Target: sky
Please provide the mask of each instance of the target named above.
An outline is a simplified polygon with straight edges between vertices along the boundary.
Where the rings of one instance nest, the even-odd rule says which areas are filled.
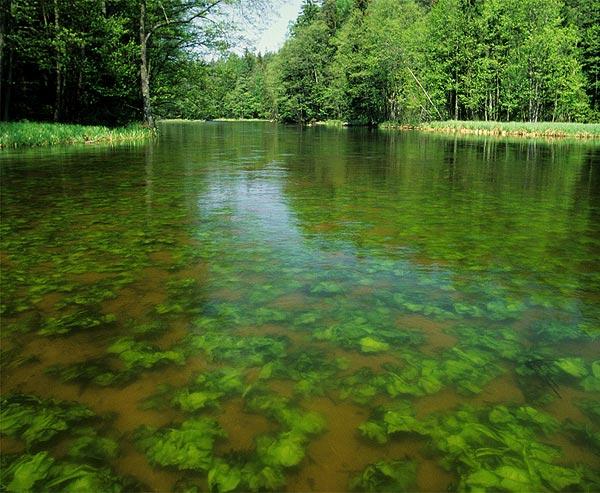
[[[277,51],[284,43],[287,32],[289,23],[297,18],[303,0],[283,0],[275,3],[274,11],[266,25],[258,29],[255,27],[249,27],[246,34],[248,38],[255,41],[249,43],[249,48],[253,48],[253,51],[264,53],[268,51],[273,52]]]

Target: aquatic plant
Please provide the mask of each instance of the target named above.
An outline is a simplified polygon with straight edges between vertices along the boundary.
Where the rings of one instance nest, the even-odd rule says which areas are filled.
[[[33,395],[21,394],[11,394],[1,398],[0,413],[0,434],[24,440],[28,448],[43,442],[47,442],[60,433],[70,428],[73,424],[83,422],[96,415],[82,404],[65,402],[52,399],[45,400]]]
[[[292,430],[281,433],[277,435],[264,435],[257,438],[257,451],[258,455],[263,462],[273,467],[291,467],[300,463],[305,455],[305,450],[308,440],[306,435],[297,431]]]
[[[594,124],[559,122],[507,122],[485,121],[460,121],[450,120],[448,121],[435,121],[420,125],[418,129],[429,131],[435,131],[457,133],[474,133],[480,135],[512,135],[530,137],[562,137],[585,138],[596,138],[600,137],[600,125]]]
[[[529,473],[525,488],[557,489],[538,469],[582,479],[563,490],[598,490],[591,473],[554,445],[568,439],[592,467],[598,447],[597,405],[599,363],[593,357],[599,311],[592,305],[599,276],[581,266],[598,245],[590,219],[589,186],[579,183],[591,149],[578,150],[469,141],[429,138],[399,166],[387,161],[385,177],[359,159],[342,173],[324,163],[315,175],[291,154],[276,165],[258,166],[241,151],[207,145],[207,152],[177,165],[177,156],[156,145],[148,155],[118,151],[65,154],[32,159],[14,152],[4,165],[0,233],[2,253],[2,367],[9,391],[45,371],[44,381],[78,383],[87,403],[95,391],[114,412],[132,412],[119,390],[93,387],[127,385],[151,371],[139,389],[157,383],[151,399],[136,395],[131,406],[152,404],[186,421],[216,416],[240,407],[267,420],[268,432],[245,445],[248,449],[228,451],[228,441],[202,450],[202,468],[177,471],[173,491],[193,487],[218,491],[282,491],[288,474],[308,479],[311,443],[330,425],[314,409],[339,404],[340,412],[374,412],[357,434],[375,442],[390,442],[410,434],[410,442],[422,443],[428,456],[444,462],[457,480],[449,489],[517,489],[506,477],[515,468]],[[93,416],[76,420],[36,413],[49,405],[37,403],[30,416],[15,414],[15,423],[29,423],[11,434],[25,451],[4,463],[3,471],[20,457],[46,451],[51,459],[102,469],[118,458],[117,442],[129,447],[133,437],[119,434],[113,425]],[[501,395],[505,386],[534,410],[554,412],[550,399],[575,399],[585,416],[575,412],[554,431],[517,417],[494,423],[483,408],[457,419],[457,409],[421,416],[439,391],[444,399],[481,402],[504,400],[511,417],[519,409]],[[261,208],[237,203],[238,196],[255,200],[254,186],[282,184],[281,206],[289,211],[285,225],[268,223]],[[187,447],[180,422],[153,431],[161,446],[142,448],[174,470],[180,467],[166,458]],[[381,458],[360,471],[354,463],[347,464],[365,491],[374,483],[391,481],[393,463],[420,459],[420,455]],[[204,369],[182,385],[165,380],[187,364]],[[505,443],[511,436],[540,445],[520,455]],[[526,148],[528,164],[551,148],[554,157],[542,166],[523,166]],[[23,437],[31,421],[34,433],[29,449]],[[79,156],[92,158],[97,165],[81,167]],[[574,212],[568,194],[581,197]],[[81,356],[60,352],[82,346]],[[14,480],[12,476],[0,480],[2,490]],[[495,166],[480,166],[483,153]],[[40,478],[33,489],[49,490]],[[437,200],[427,200],[433,183]],[[425,151],[432,166],[422,166]],[[516,425],[531,429],[528,437]]]
[[[390,406],[380,407],[373,412],[371,418],[366,422],[360,425],[359,429],[363,435],[381,444],[387,443],[390,437],[398,433],[411,433],[426,434],[425,429],[426,424],[417,420],[412,405],[406,401],[401,401]]]
[[[556,343],[568,341],[588,341],[593,339],[593,338],[586,329],[586,325],[579,323],[569,323],[553,320],[542,320],[533,325],[532,332],[535,339],[546,342],[550,341]]]
[[[168,294],[168,300],[164,303],[158,304],[155,309],[159,315],[170,314],[179,314],[186,313],[188,314],[201,313],[202,309],[202,287],[198,280],[190,278],[167,281],[166,287]]]
[[[381,374],[376,375],[372,369],[364,367],[346,376],[339,381],[339,394],[341,399],[349,399],[359,404],[365,404],[369,402],[380,393],[386,382],[385,376]]]
[[[404,492],[415,491],[416,477],[416,463],[412,461],[391,460],[393,461],[382,461],[370,464],[358,475],[351,479],[349,485],[351,490],[365,492]]]
[[[77,331],[85,331],[94,329],[111,327],[116,323],[116,317],[112,314],[103,314],[95,307],[91,307],[85,306],[72,313],[63,316],[58,318],[51,317],[44,321],[38,331],[39,334],[46,336],[63,335]]]
[[[315,412],[309,411],[304,411],[293,405],[289,398],[263,390],[253,389],[246,395],[245,404],[248,411],[261,413],[272,418],[289,431],[295,432],[295,435],[312,435],[321,433],[325,428],[326,424],[322,416]]]
[[[113,439],[108,437],[99,435],[96,429],[89,427],[80,427],[74,430],[75,437],[68,449],[67,455],[73,460],[96,462],[101,464],[118,457],[120,450],[118,443]]]
[[[153,135],[152,131],[139,125],[111,129],[107,127],[52,123],[16,122],[1,122],[0,127],[0,148],[11,148],[25,146],[38,146],[64,144],[86,144],[104,142],[109,143],[142,141],[148,139]]]
[[[456,346],[444,352],[444,358],[442,363],[444,378],[455,385],[459,391],[469,394],[476,394],[481,392],[486,385],[503,372],[502,367],[497,364],[489,353],[473,349],[462,349]]]
[[[513,361],[517,360],[524,352],[525,346],[519,335],[513,330],[495,327],[489,328],[480,326],[458,325],[450,328],[446,331],[455,336],[459,342],[460,347],[467,348],[477,349],[494,353],[498,357],[507,359]]]
[[[363,317],[354,317],[343,323],[333,325],[313,332],[313,337],[317,340],[331,342],[339,346],[349,349],[354,349],[366,353],[375,353],[387,351],[393,348],[402,348],[407,345],[416,346],[422,343],[425,340],[422,334],[413,330],[399,329],[388,327],[375,326]]]
[[[295,381],[295,392],[304,395],[322,395],[334,386],[334,376],[347,366],[345,361],[340,359],[330,359],[325,352],[312,349],[290,352],[285,357],[270,362],[263,366],[259,374],[260,379],[276,378],[281,379],[290,379]]]
[[[67,492],[96,491],[115,493],[126,491],[144,491],[136,482],[117,476],[108,468],[99,468],[86,464],[81,464],[63,460],[57,460],[53,458],[46,452],[40,452],[34,455],[25,454],[17,458],[6,467],[2,467],[1,482],[6,491],[15,493],[29,491]]]
[[[111,363],[110,359],[105,357],[93,359],[67,365],[56,364],[48,367],[45,371],[48,375],[54,376],[63,382],[93,383],[100,386],[107,386],[123,384],[135,377],[136,372],[131,370],[117,370]]]
[[[135,341],[131,336],[119,339],[109,346],[107,353],[117,356],[121,360],[125,366],[126,370],[147,369],[151,368],[159,364],[172,363],[182,365],[185,361],[184,355],[179,352],[173,350],[161,351],[147,344]]]
[[[415,433],[428,438],[432,446],[440,455],[442,465],[457,472],[460,478],[457,491],[471,491],[491,488],[506,491],[561,491],[567,488],[590,489],[590,474],[582,467],[571,468],[555,464],[560,455],[559,449],[541,442],[537,436],[552,434],[558,430],[559,424],[556,419],[529,406],[514,407],[496,406],[490,409],[478,409],[465,407],[451,414],[433,415],[421,421],[416,419],[410,405],[405,403],[399,406],[377,410],[371,420],[361,425],[360,430],[366,436],[380,443],[384,443],[396,433]]]
[[[243,371],[236,368],[223,368],[218,370],[200,374],[192,379],[192,382],[184,388],[173,392],[170,401],[173,405],[185,411],[190,412],[196,411],[204,408],[218,406],[219,402],[223,397],[241,393],[244,387]]]
[[[267,362],[285,356],[287,344],[286,337],[254,336],[246,336],[240,337],[224,333],[208,332],[201,335],[190,335],[185,341],[185,346],[189,350],[203,350],[209,358],[218,361],[234,361],[238,364],[249,366],[261,366]]]
[[[142,489],[136,481],[118,476],[107,465],[108,461],[118,458],[119,446],[114,439],[100,431],[106,427],[107,421],[98,417],[89,409],[81,404],[53,399],[42,399],[34,395],[18,394],[11,394],[2,398],[0,420],[0,434],[24,441],[28,452],[21,454],[2,454],[2,467],[0,467],[0,484],[3,491],[15,492],[28,491],[137,491]],[[64,440],[67,445],[66,458],[58,460],[45,449],[56,443],[56,439]]]
[[[279,491],[285,484],[285,479],[282,470],[277,468],[262,464],[261,462],[248,459],[241,461],[226,461],[222,459],[216,459],[208,473],[208,483],[211,490],[221,493],[225,493],[231,491],[249,491],[253,492],[264,491]]]
[[[226,437],[226,433],[219,426],[216,420],[206,417],[201,417],[185,421],[178,427],[165,427],[158,429],[146,426],[142,426],[136,430],[134,439],[137,445],[144,453],[152,464],[174,467],[180,470],[188,470],[205,471],[209,470],[212,464],[214,455],[213,448],[216,439]]]

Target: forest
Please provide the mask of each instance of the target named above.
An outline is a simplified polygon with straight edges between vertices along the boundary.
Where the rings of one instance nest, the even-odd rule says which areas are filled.
[[[213,119],[218,118],[260,118],[297,123],[335,120],[371,126],[384,122],[415,123],[437,120],[600,122],[600,9],[596,0],[304,0],[299,16],[290,26],[287,39],[278,53],[236,53],[232,9],[244,6],[244,12],[262,13],[269,8],[268,2],[198,0],[5,0],[0,25],[0,117],[4,120],[28,120],[117,125],[142,120],[152,125],[155,118]]]

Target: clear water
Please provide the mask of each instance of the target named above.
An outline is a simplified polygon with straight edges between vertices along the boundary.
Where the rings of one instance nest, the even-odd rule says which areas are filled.
[[[600,490],[600,197],[600,146],[594,144],[444,137],[417,133],[389,133],[358,129],[298,128],[265,123],[163,123],[158,141],[137,146],[61,148],[0,153],[2,185],[2,415],[3,488],[43,490],[75,487],[68,468],[79,464],[78,488],[174,491],[284,490],[289,491],[443,491]],[[86,406],[96,416],[75,416],[73,401]]]

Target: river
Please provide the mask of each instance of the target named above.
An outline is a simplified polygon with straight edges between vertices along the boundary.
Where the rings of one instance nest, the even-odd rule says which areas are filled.
[[[139,145],[62,147],[1,152],[2,370],[4,487],[42,491],[71,488],[108,490],[212,491],[465,491],[600,490],[600,145],[591,143],[440,136],[435,134],[320,127],[304,128],[266,123],[207,123],[162,123],[156,141]]]

